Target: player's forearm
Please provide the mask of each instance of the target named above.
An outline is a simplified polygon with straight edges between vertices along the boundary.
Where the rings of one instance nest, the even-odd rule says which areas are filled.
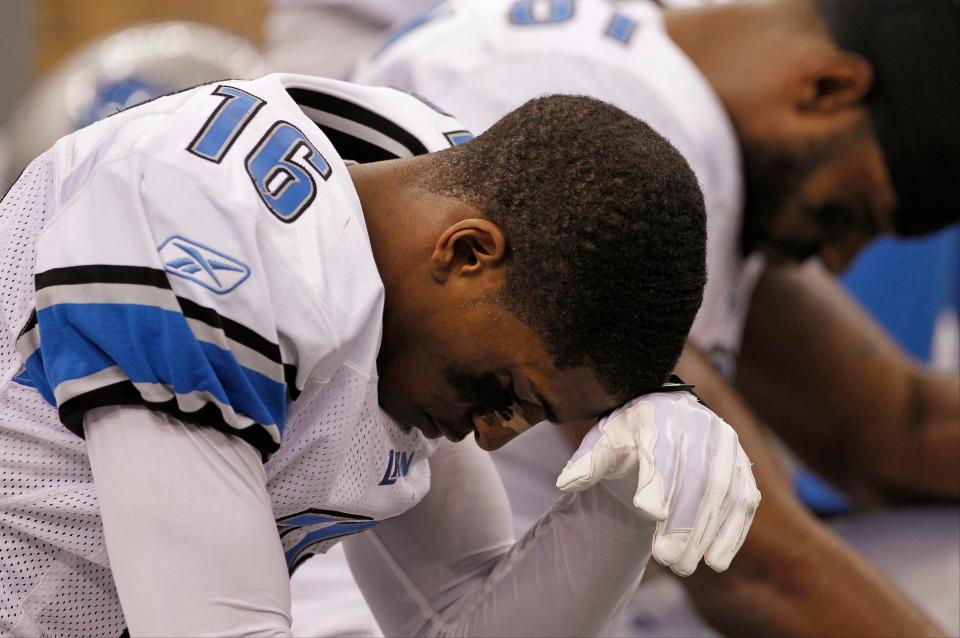
[[[546,516],[517,543],[511,541],[508,503],[495,493],[503,489],[489,459],[469,443],[456,445],[459,461],[442,449],[430,460],[434,486],[421,504],[403,516],[385,523],[345,543],[351,566],[381,626],[388,635],[479,636],[518,635],[559,636],[599,634],[620,604],[631,595],[649,558],[654,525],[625,507],[601,487],[562,497]]]
[[[764,421],[809,465],[843,488],[854,492],[869,491],[912,496],[957,497],[958,437],[960,433],[960,383],[956,377],[935,377],[910,360],[874,320],[846,294],[834,280],[813,265],[768,268],[752,298],[737,370],[736,385]]]
[[[465,604],[455,618],[456,630],[440,635],[486,636],[497,635],[581,636],[601,635],[611,618],[634,593],[650,556],[654,524],[627,510],[600,487],[565,496],[509,551],[499,559],[485,582],[464,598]]]
[[[804,513],[792,512],[773,503],[767,494],[747,541],[728,572],[718,576],[704,569],[685,581],[695,604],[708,622],[725,635],[748,636],[942,636],[944,632],[898,590],[831,532]]]
[[[794,497],[789,480],[772,451],[758,421],[733,388],[718,376],[697,351],[688,348],[677,369],[686,380],[697,383],[698,393],[733,425],[754,464],[753,470],[764,499],[744,545],[728,571],[719,576],[702,569],[684,582],[707,621],[724,634],[742,636],[786,635],[793,636],[928,636],[942,633],[921,611],[881,575],[807,512]]]
[[[874,483],[886,496],[897,497],[923,496],[952,499],[960,498],[960,380],[953,374],[936,374],[918,370],[911,375],[910,392],[904,417],[897,428],[883,436],[882,431],[870,444],[867,455],[875,461],[868,467]]]

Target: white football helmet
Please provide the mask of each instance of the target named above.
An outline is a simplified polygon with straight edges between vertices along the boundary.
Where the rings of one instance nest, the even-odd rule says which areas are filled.
[[[75,52],[35,84],[22,100],[9,123],[10,178],[62,136],[118,111],[170,92],[221,79],[249,79],[271,72],[260,54],[245,38],[216,27],[198,23],[171,21],[134,26],[101,38]]]

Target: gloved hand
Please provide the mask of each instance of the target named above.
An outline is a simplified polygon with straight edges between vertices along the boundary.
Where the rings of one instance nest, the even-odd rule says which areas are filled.
[[[557,487],[564,492],[581,490],[600,483],[623,503],[658,521],[653,543],[653,557],[682,577],[692,574],[702,557],[717,573],[726,570],[745,539],[760,499],[749,461],[733,429],[704,405],[690,392],[679,389],[675,391],[658,392],[636,398],[599,421],[588,433],[580,446],[557,479]]]

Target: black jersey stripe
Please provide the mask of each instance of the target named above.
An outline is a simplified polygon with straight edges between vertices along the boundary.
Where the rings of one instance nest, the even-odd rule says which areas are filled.
[[[409,150],[412,155],[422,155],[428,152],[427,147],[413,134],[392,121],[356,103],[334,96],[302,88],[287,88],[288,93],[294,101],[300,104],[350,120],[374,130],[388,137]]]
[[[198,410],[189,412],[181,410],[175,397],[163,402],[152,402],[145,399],[131,381],[122,381],[98,388],[64,401],[58,408],[60,421],[72,432],[78,436],[84,438],[83,417],[88,411],[99,407],[140,405],[176,418],[184,422],[213,428],[238,437],[253,445],[261,454],[264,460],[280,447],[264,428],[254,425],[241,429],[234,427],[227,423],[217,405],[208,402]]]
[[[298,371],[297,367],[291,364],[285,363],[283,365],[285,381],[288,395],[291,401],[296,401],[299,397],[302,391],[297,386],[297,379]]]
[[[338,522],[365,522],[375,520],[368,516],[325,509],[314,508],[310,508],[298,512],[280,517],[276,519],[276,523],[282,523],[301,516],[315,514],[343,519]],[[295,526],[288,529],[291,530],[298,529],[302,526]]]
[[[279,345],[264,337],[250,328],[236,321],[221,315],[213,309],[199,304],[189,299],[177,296],[177,301],[185,317],[197,320],[207,325],[222,331],[226,337],[255,351],[277,364],[283,364]]]
[[[18,336],[18,340],[26,334],[31,330],[36,327],[37,323],[37,316],[36,309],[33,309],[30,314],[24,326],[20,332]]]
[[[50,269],[35,275],[35,286],[37,290],[52,286],[94,283],[116,284],[137,284],[167,289],[171,288],[165,271],[148,267],[136,266],[92,265],[83,265]]]
[[[360,164],[399,158],[396,154],[391,151],[373,143],[323,124],[315,122],[328,138],[341,158],[354,161]]]

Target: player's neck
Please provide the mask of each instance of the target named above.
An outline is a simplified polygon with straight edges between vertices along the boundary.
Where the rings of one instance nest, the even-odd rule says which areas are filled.
[[[465,216],[462,211],[464,206],[455,200],[435,194],[417,185],[414,175],[421,157],[350,166],[349,172],[360,201],[375,261],[387,294],[387,311],[396,310],[398,305],[415,302],[425,285],[430,285],[429,260],[437,240],[447,227]]]
[[[426,160],[422,157],[350,166],[349,172],[360,201],[374,258],[385,292],[385,304],[383,318],[383,334],[378,361],[392,357],[398,347],[412,348],[427,343],[432,336],[424,337],[423,323],[426,316],[436,311],[437,305],[430,293],[437,288],[430,269],[430,262],[437,240],[449,226],[466,217],[476,217],[477,213],[457,200],[439,195],[418,186],[413,176],[418,168],[417,162]]]
[[[421,167],[420,162],[428,161],[429,156],[349,166],[349,172],[360,201],[375,260],[388,294],[395,290],[406,296],[411,285],[411,274],[417,272],[429,280],[428,263],[436,242],[445,229],[463,219],[480,216],[478,212],[456,199],[435,193],[419,185],[416,176]]]
[[[352,165],[348,169],[359,198],[375,261],[384,284],[388,289],[392,287],[393,279],[392,274],[403,270],[404,253],[402,238],[407,220],[405,213],[404,194],[394,167],[396,160],[359,165]]]

